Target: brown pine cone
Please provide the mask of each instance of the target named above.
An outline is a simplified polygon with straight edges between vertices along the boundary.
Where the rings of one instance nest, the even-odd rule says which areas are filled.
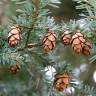
[[[82,54],[86,55],[90,55],[92,46],[89,42],[85,42],[85,43],[82,50]]]
[[[66,89],[69,85],[71,81],[71,77],[69,73],[65,73],[61,75],[56,75],[55,77],[54,84],[54,88],[58,91],[64,91],[64,89]]]
[[[65,30],[61,38],[62,43],[65,45],[69,45],[71,40],[71,31],[69,30]]]
[[[9,67],[9,71],[14,74],[16,74],[21,68],[22,67],[18,64],[14,65],[13,65]]]
[[[83,34],[79,31],[81,30],[77,30],[76,32],[72,37],[71,43],[73,48],[75,52],[79,54],[82,53],[82,47],[84,46],[85,40]]]
[[[8,35],[8,42],[11,47],[15,47],[18,43],[20,39],[20,29],[19,25],[15,25],[11,27],[11,30]]]
[[[43,40],[44,51],[46,52],[50,52],[51,51],[55,48],[56,44],[56,33],[52,32],[49,31],[45,36]]]

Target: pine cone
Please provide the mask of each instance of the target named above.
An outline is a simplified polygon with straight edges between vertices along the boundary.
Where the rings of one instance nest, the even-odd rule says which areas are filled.
[[[69,45],[71,40],[71,31],[67,30],[65,32],[64,30],[63,36],[62,34],[61,40],[64,45]]]
[[[85,43],[82,50],[82,54],[86,55],[90,55],[91,51],[90,48],[91,50],[92,46],[89,42],[85,42]]]
[[[18,64],[14,65],[13,65],[9,67],[9,71],[14,74],[16,74],[21,68],[22,67]]]
[[[17,25],[14,26],[13,27],[12,25],[11,30],[8,35],[8,42],[11,47],[15,47],[18,43],[20,39],[20,27]]]
[[[52,51],[55,47],[56,45],[56,33],[52,32],[48,32],[45,36],[43,40],[44,50],[46,52]]]
[[[61,75],[56,75],[55,77],[54,84],[54,88],[59,91],[64,91],[64,89],[66,89],[70,83],[71,79],[71,77],[69,73],[65,73]]]
[[[80,53],[82,53],[82,47],[84,46],[85,40],[83,34],[79,31],[81,30],[77,30],[76,32],[72,37],[71,43],[73,48],[75,52],[79,54]]]

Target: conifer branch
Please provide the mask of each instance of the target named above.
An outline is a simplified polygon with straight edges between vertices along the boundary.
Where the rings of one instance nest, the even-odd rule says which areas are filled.
[[[38,47],[44,45],[41,43],[29,43],[31,44],[27,44],[27,46],[23,48],[18,48],[17,51],[23,51],[28,48]],[[62,42],[59,40],[58,39],[56,43],[57,43],[57,44]]]
[[[26,48],[29,41],[31,31],[34,29],[35,23],[36,23],[39,12],[39,2],[40,4],[39,0],[36,0],[34,3],[35,6],[34,11],[32,17],[33,22],[32,23],[31,28],[30,26],[29,30],[27,34],[27,38],[25,44],[25,48]]]
[[[35,47],[42,46],[42,44],[36,43],[29,43],[31,44],[27,44],[26,48],[20,48],[16,50],[19,51],[23,51],[27,48],[31,48]]]

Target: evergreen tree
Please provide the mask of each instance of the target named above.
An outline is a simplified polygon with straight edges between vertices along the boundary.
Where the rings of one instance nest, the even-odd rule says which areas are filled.
[[[93,76],[92,78],[94,72],[96,68],[95,66],[96,60],[96,53],[95,49],[96,45],[96,33],[95,35],[96,27],[95,29],[96,21],[96,1],[94,0],[73,0],[78,3],[77,9],[82,9],[83,13],[79,15],[84,19],[84,23],[86,23],[81,26],[80,21],[74,20],[70,20],[68,23],[62,22],[59,23],[54,20],[54,18],[49,16],[51,10],[47,9],[48,7],[49,6],[57,8],[60,3],[60,1],[56,0],[11,0],[10,2],[12,6],[10,6],[10,12],[7,13],[10,19],[7,26],[0,26],[0,96],[96,96],[96,86],[92,80]],[[88,64],[83,64],[83,63],[87,63]]]

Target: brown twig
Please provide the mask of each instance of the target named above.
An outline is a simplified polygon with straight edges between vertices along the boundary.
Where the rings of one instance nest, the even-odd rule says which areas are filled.
[[[27,38],[25,44],[25,49],[27,47],[29,40],[31,31],[34,29],[35,23],[36,23],[39,12],[39,2],[40,4],[39,0],[35,0],[37,1],[35,3],[34,1],[35,9],[32,16],[32,21],[33,19],[31,27],[28,32],[27,34]]]
[[[28,48],[39,47],[37,46],[42,46],[42,44],[34,43],[30,43],[32,44],[27,44],[26,48],[24,47],[25,48],[20,48],[16,50],[18,51],[23,51]]]

